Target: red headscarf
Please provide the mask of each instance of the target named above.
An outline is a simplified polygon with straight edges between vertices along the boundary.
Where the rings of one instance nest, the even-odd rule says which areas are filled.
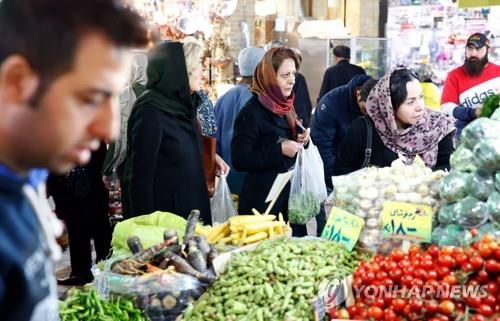
[[[286,57],[294,60],[297,68],[298,68],[296,56],[291,49],[283,47],[277,47],[268,50],[257,67],[254,73],[251,89],[253,92],[257,93],[259,101],[262,105],[274,113],[281,116],[285,116],[292,133],[294,140],[297,136],[296,121],[297,117],[293,106],[294,100],[294,94],[293,91],[289,97],[284,97],[277,82],[277,76],[272,63],[273,58],[277,53],[281,53],[283,55],[282,51],[288,51],[294,56]]]

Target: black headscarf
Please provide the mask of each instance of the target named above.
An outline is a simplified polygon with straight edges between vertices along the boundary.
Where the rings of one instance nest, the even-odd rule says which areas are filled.
[[[193,119],[196,115],[196,109],[199,104],[199,95],[190,93],[189,81],[182,42],[163,42],[156,46],[148,56],[147,79],[146,90],[135,102],[135,109],[146,103],[150,104],[169,114],[176,116],[185,116]]]

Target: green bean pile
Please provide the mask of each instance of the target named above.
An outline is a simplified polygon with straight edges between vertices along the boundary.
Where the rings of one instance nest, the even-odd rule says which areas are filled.
[[[139,309],[135,308],[132,302],[127,299],[119,298],[108,300],[101,299],[94,288],[87,291],[83,291],[75,288],[70,290],[69,295],[66,300],[60,303],[59,310],[61,321],[83,321],[87,320],[98,321],[146,321],[148,320]]]
[[[187,308],[184,314],[184,321],[214,321],[256,320],[260,321],[269,320],[313,320],[313,314],[311,302],[318,294],[318,283],[325,278],[336,276],[346,276],[352,273],[362,258],[360,254],[346,251],[343,247],[332,242],[315,239],[279,239],[262,242],[254,251],[246,251],[234,255],[226,270],[201,298],[194,305]]]

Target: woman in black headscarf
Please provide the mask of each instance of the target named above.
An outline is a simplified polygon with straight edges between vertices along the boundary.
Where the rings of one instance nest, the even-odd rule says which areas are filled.
[[[164,42],[155,47],[149,57],[147,76],[146,92],[137,99],[128,124],[128,158],[131,168],[130,195],[131,207],[133,216],[151,213],[155,211],[167,211],[187,218],[192,209],[199,209],[204,223],[211,224],[211,217],[209,199],[203,169],[198,128],[196,120],[196,109],[200,102],[200,97],[195,93],[200,90],[202,70],[201,59],[203,47],[195,41],[188,41],[183,44],[179,42]]]

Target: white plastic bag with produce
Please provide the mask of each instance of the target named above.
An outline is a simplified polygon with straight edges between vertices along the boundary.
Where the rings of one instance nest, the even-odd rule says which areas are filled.
[[[299,150],[296,161],[291,180],[291,188],[289,200],[289,212],[288,214],[290,223],[297,224],[306,224],[309,220],[317,215],[320,209],[320,205],[327,197],[327,192],[324,180],[324,176],[323,163],[317,147],[313,143],[311,139],[308,148]]]

